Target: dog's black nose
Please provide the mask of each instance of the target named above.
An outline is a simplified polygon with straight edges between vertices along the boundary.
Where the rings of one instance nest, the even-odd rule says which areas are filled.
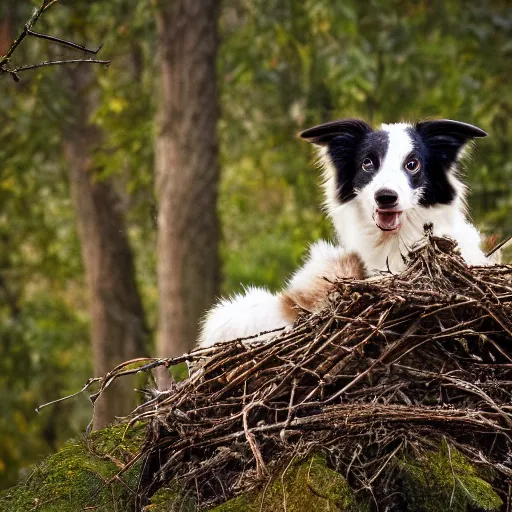
[[[388,209],[393,208],[396,204],[398,200],[398,194],[394,191],[390,189],[382,188],[375,192],[375,200],[379,208],[384,209]]]

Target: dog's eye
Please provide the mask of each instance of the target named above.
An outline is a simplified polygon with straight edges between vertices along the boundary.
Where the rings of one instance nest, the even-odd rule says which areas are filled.
[[[362,169],[367,172],[369,172],[374,170],[374,165],[373,161],[369,158],[365,158],[362,163]]]
[[[410,158],[405,165],[405,169],[410,173],[413,174],[417,172],[420,168],[420,164],[419,160],[415,158]]]

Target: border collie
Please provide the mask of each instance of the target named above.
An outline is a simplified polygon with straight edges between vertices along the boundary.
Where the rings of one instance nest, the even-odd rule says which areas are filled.
[[[200,334],[199,345],[205,347],[223,341],[252,336],[257,340],[268,339],[272,334],[258,334],[292,325],[299,308],[314,312],[322,308],[333,280],[340,278],[363,278],[383,271],[400,272],[405,268],[405,257],[414,244],[423,237],[425,223],[433,224],[434,235],[450,237],[457,242],[462,256],[469,265],[482,265],[490,263],[480,248],[480,233],[467,219],[465,197],[466,189],[459,177],[460,160],[468,143],[473,139],[487,135],[482,129],[465,123],[449,120],[422,121],[415,124],[384,124],[376,131],[365,122],[355,119],[344,119],[316,126],[301,133],[300,138],[317,145],[324,174],[324,187],[327,213],[333,222],[340,243],[336,246],[324,241],[315,243],[304,266],[296,272],[282,292],[276,295],[259,288],[248,288],[245,294],[222,300],[207,313]]]

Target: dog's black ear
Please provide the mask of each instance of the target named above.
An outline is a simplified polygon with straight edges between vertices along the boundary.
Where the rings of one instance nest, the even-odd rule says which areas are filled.
[[[439,180],[438,171],[443,174],[449,170],[457,161],[461,155],[463,147],[474,138],[484,137],[488,134],[481,129],[475,126],[461,122],[450,120],[432,120],[428,121],[418,122],[415,127],[417,132],[423,140],[430,152],[429,160],[435,165],[430,165],[432,177],[433,181]]]
[[[343,119],[341,120],[333,121],[310,128],[299,134],[301,138],[307,141],[321,146],[329,144],[335,136],[349,136],[355,138],[361,138],[368,133],[372,131],[372,128],[364,121],[356,119]]]
[[[479,138],[487,136],[487,133],[478,127],[466,123],[450,120],[432,120],[416,123],[416,131],[425,139],[437,138],[441,141],[443,140],[448,143],[457,144],[460,146],[464,144],[468,141],[474,138]]]

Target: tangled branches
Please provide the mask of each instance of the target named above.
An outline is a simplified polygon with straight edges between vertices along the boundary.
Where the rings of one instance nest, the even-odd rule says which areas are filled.
[[[411,252],[409,268],[400,275],[386,275],[363,281],[341,281],[333,284],[328,307],[319,315],[302,314],[292,329],[267,344],[238,340],[195,352],[175,360],[154,360],[140,367],[131,362],[117,368],[102,382],[104,387],[121,375],[188,360],[195,368],[189,378],[142,405],[133,413],[131,421],[148,421],[147,441],[139,457],[145,458],[147,471],[141,484],[141,496],[148,496],[170,480],[194,489],[201,505],[213,505],[262,484],[266,478],[294,458],[317,452],[325,453],[331,466],[345,476],[353,488],[371,494],[378,504],[399,507],[402,497],[399,460],[408,455],[426,453],[442,441],[465,455],[474,466],[491,468],[498,477],[498,491],[505,497],[509,492],[506,482],[512,475],[510,428],[512,424],[512,266],[468,267],[455,252],[452,241],[427,235],[422,246]]]
[[[46,34],[36,32],[32,29],[43,13],[58,1],[56,0],[44,0],[40,8],[36,9],[30,19],[25,25],[23,30],[13,43],[5,55],[0,57],[0,74],[6,73],[11,75],[15,82],[20,81],[19,73],[25,71],[43,67],[61,65],[75,63],[91,63],[100,64],[108,66],[111,62],[107,60],[89,59],[71,59],[46,61],[35,64],[26,65],[15,67],[9,67],[9,63],[15,51],[26,37],[29,36],[47,40],[54,43],[87,53],[94,56],[98,53],[102,46],[93,50],[69,41]]]

